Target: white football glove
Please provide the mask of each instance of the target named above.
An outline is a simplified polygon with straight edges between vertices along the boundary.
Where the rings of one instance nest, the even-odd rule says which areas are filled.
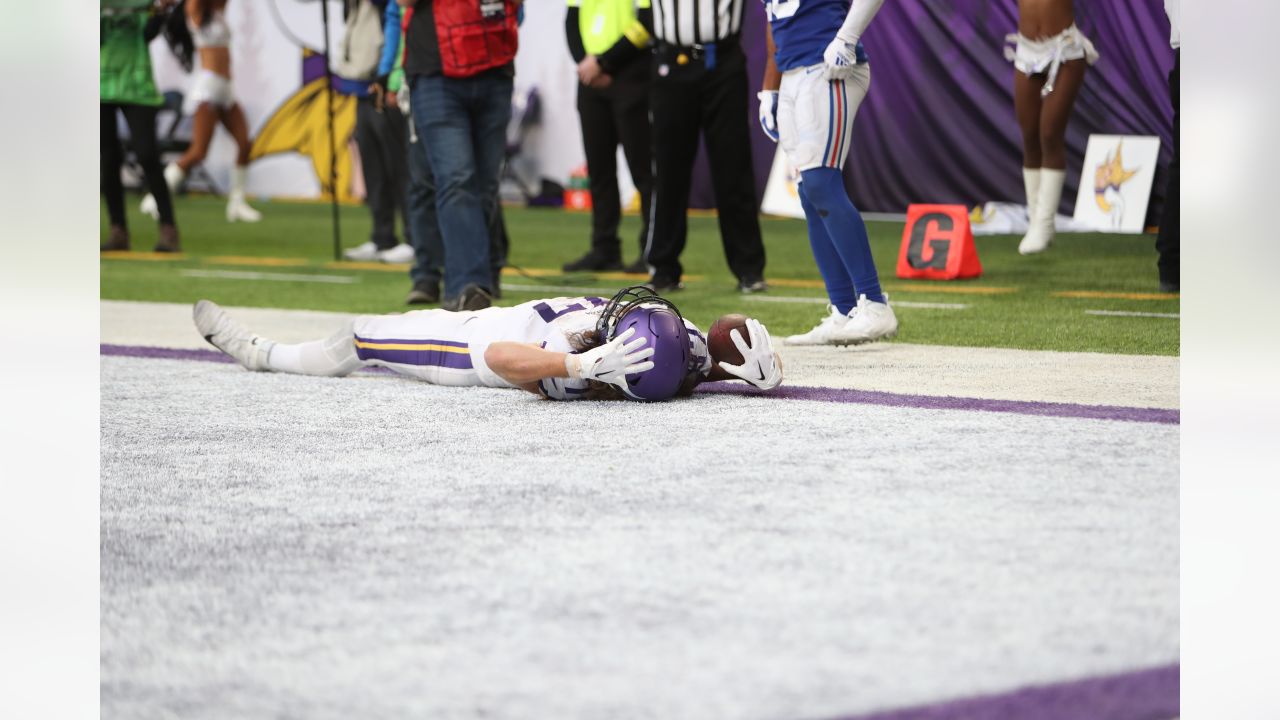
[[[647,339],[642,337],[626,342],[635,332],[634,327],[629,329],[605,344],[579,354],[567,354],[565,362],[569,378],[594,380],[615,385],[623,389],[627,387],[626,376],[647,371],[654,367],[654,363],[646,359],[654,355],[654,348],[650,347],[646,348]]]
[[[749,346],[743,339],[739,328],[730,332],[730,338],[743,357],[743,363],[739,365],[719,363],[722,369],[760,389],[768,390],[776,387],[784,380],[779,358],[772,348],[771,339],[764,325],[754,318],[749,318],[746,323],[750,342]]]
[[[852,77],[853,69],[857,65],[856,50],[856,41],[851,43],[847,41],[838,34],[830,43],[822,55],[826,66],[826,79],[833,80],[848,79]]]
[[[777,114],[779,91],[775,90],[763,90],[756,94],[759,100],[759,121],[765,135],[775,143],[779,141]]]

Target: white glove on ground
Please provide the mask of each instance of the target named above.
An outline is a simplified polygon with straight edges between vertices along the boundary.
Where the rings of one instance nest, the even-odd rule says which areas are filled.
[[[777,114],[779,91],[775,90],[763,90],[756,94],[759,100],[759,121],[765,135],[775,143],[779,141],[777,121]]]
[[[647,359],[655,353],[653,347],[645,348],[648,339],[642,337],[626,342],[635,332],[635,328],[629,328],[625,332],[605,344],[582,353],[566,355],[565,366],[570,378],[592,380],[608,383],[625,389],[627,375],[648,371],[654,367],[654,363]]]
[[[746,323],[750,342],[749,346],[742,338],[740,329],[732,330],[729,336],[743,357],[743,363],[738,365],[719,363],[722,369],[758,388],[768,390],[778,386],[782,382],[783,376],[780,361],[772,346],[770,337],[764,325],[754,318],[749,318]]]

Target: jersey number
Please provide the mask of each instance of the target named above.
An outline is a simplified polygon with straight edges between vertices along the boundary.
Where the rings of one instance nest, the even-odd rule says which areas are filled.
[[[535,305],[534,309],[545,322],[550,323],[555,319],[571,312],[586,310],[590,307],[604,304],[604,300],[600,298],[588,297],[565,302],[558,299],[540,302]]]
[[[797,11],[801,0],[770,0],[766,5],[769,21],[792,17]]]

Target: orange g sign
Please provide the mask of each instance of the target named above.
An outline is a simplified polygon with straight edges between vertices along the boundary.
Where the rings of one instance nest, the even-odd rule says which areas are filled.
[[[909,206],[896,271],[897,277],[905,279],[928,279],[947,280],[979,277],[982,272],[966,208],[960,205],[932,205],[914,204]]]

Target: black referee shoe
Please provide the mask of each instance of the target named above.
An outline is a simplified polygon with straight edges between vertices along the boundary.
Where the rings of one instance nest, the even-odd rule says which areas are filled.
[[[623,265],[619,256],[608,256],[593,249],[577,260],[564,264],[561,269],[565,272],[604,271],[619,271],[623,269]]]
[[[762,278],[757,277],[753,278],[748,277],[740,280],[738,284],[738,290],[743,294],[751,294],[767,292],[769,288],[767,282]]]
[[[631,274],[643,274],[647,275],[649,272],[649,268],[642,255],[642,257],[637,258],[632,264],[626,266],[622,271]]]
[[[642,285],[660,294],[682,290],[686,286],[680,281],[673,278],[654,275]]]

